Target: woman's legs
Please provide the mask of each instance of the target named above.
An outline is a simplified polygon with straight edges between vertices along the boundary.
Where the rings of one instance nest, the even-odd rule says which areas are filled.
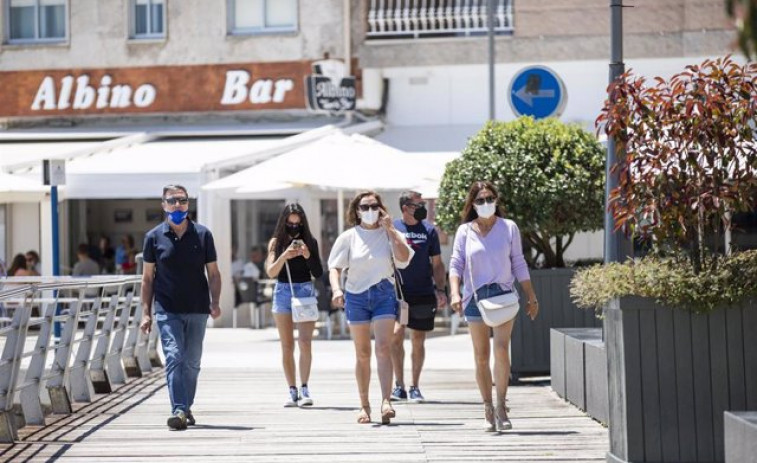
[[[361,406],[365,407],[369,405],[369,388],[371,369],[370,365],[371,351],[370,323],[362,323],[360,324],[351,324],[350,329],[356,353],[356,363],[355,372],[359,393]]]
[[[296,387],[296,375],[294,357],[294,346],[293,323],[290,314],[284,314],[274,313],[274,318],[279,334],[282,353],[282,363],[286,380],[290,387]]]
[[[393,331],[394,329],[395,319],[383,319],[374,320],[373,325],[375,340],[375,350],[379,380],[381,388],[382,400],[390,400],[392,378],[392,364],[391,351],[394,335]]]
[[[486,324],[479,322],[469,323],[469,329],[473,345],[476,373],[476,379],[482,399],[486,403],[492,403],[492,379],[490,365],[490,329]]]
[[[507,419],[506,404],[506,398],[510,375],[510,367],[509,348],[511,336],[514,324],[514,320],[494,328],[494,351],[495,363],[494,368],[497,402],[497,413],[500,418]]]
[[[300,376],[302,384],[308,384],[312,362],[312,337],[315,325],[315,322],[302,322],[297,324],[298,332],[299,362]]]

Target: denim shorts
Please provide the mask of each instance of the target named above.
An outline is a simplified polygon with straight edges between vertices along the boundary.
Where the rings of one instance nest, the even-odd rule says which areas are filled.
[[[363,292],[359,293],[355,293],[345,292],[345,313],[349,324],[362,324],[369,323],[374,320],[383,319],[396,319],[397,309],[397,303],[394,286],[388,279],[384,279]]]
[[[291,314],[291,300],[292,296],[289,283],[276,282],[273,293],[272,313]],[[306,297],[315,296],[314,290],[312,282],[305,282],[301,283],[292,283],[295,293],[294,297]]]
[[[498,283],[490,283],[492,284],[485,285],[479,288],[476,293],[479,300],[512,292],[502,289]],[[467,322],[483,322],[481,314],[474,297],[471,297],[464,311],[465,318]]]

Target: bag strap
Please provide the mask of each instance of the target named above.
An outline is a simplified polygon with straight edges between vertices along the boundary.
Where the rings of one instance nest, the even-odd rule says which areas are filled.
[[[288,263],[288,261],[285,261],[285,265],[287,272],[288,281],[290,286],[291,293],[291,297],[296,297],[295,294],[294,287],[292,281],[290,269]],[[311,296],[315,296],[315,289],[314,284],[311,288]],[[312,275],[311,277],[311,284],[312,282]]]
[[[478,304],[477,290],[474,286],[473,281],[472,264],[472,260],[469,255],[468,250],[469,232],[472,226],[471,222],[466,229],[465,238],[466,239],[464,247],[465,258],[466,262],[466,266],[469,272],[470,283],[472,290],[473,296],[477,304]]]
[[[400,300],[404,301],[404,296],[402,292],[401,285],[403,281],[401,275],[398,270],[395,263],[395,257],[393,247],[391,240],[387,236],[390,252],[390,259],[395,277],[395,291],[396,297]]]

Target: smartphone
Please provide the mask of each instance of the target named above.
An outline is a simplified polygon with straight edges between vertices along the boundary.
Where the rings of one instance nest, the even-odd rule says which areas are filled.
[[[296,239],[292,241],[292,247],[296,249],[302,247],[304,244],[303,240],[299,239]]]

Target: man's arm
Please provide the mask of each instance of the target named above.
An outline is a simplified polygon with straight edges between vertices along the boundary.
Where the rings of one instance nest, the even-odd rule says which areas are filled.
[[[221,313],[220,305],[221,283],[221,277],[217,262],[211,262],[206,265],[211,298],[211,317],[214,319],[220,317]]]
[[[140,325],[141,332],[149,333],[152,326],[152,307],[154,292],[153,286],[154,280],[155,263],[144,262],[141,289],[141,294],[140,298],[142,307],[142,317]]]
[[[431,257],[433,276],[436,288],[436,295],[439,308],[445,307],[447,304],[447,298],[445,290],[446,284],[446,270],[441,258],[440,254]]]

